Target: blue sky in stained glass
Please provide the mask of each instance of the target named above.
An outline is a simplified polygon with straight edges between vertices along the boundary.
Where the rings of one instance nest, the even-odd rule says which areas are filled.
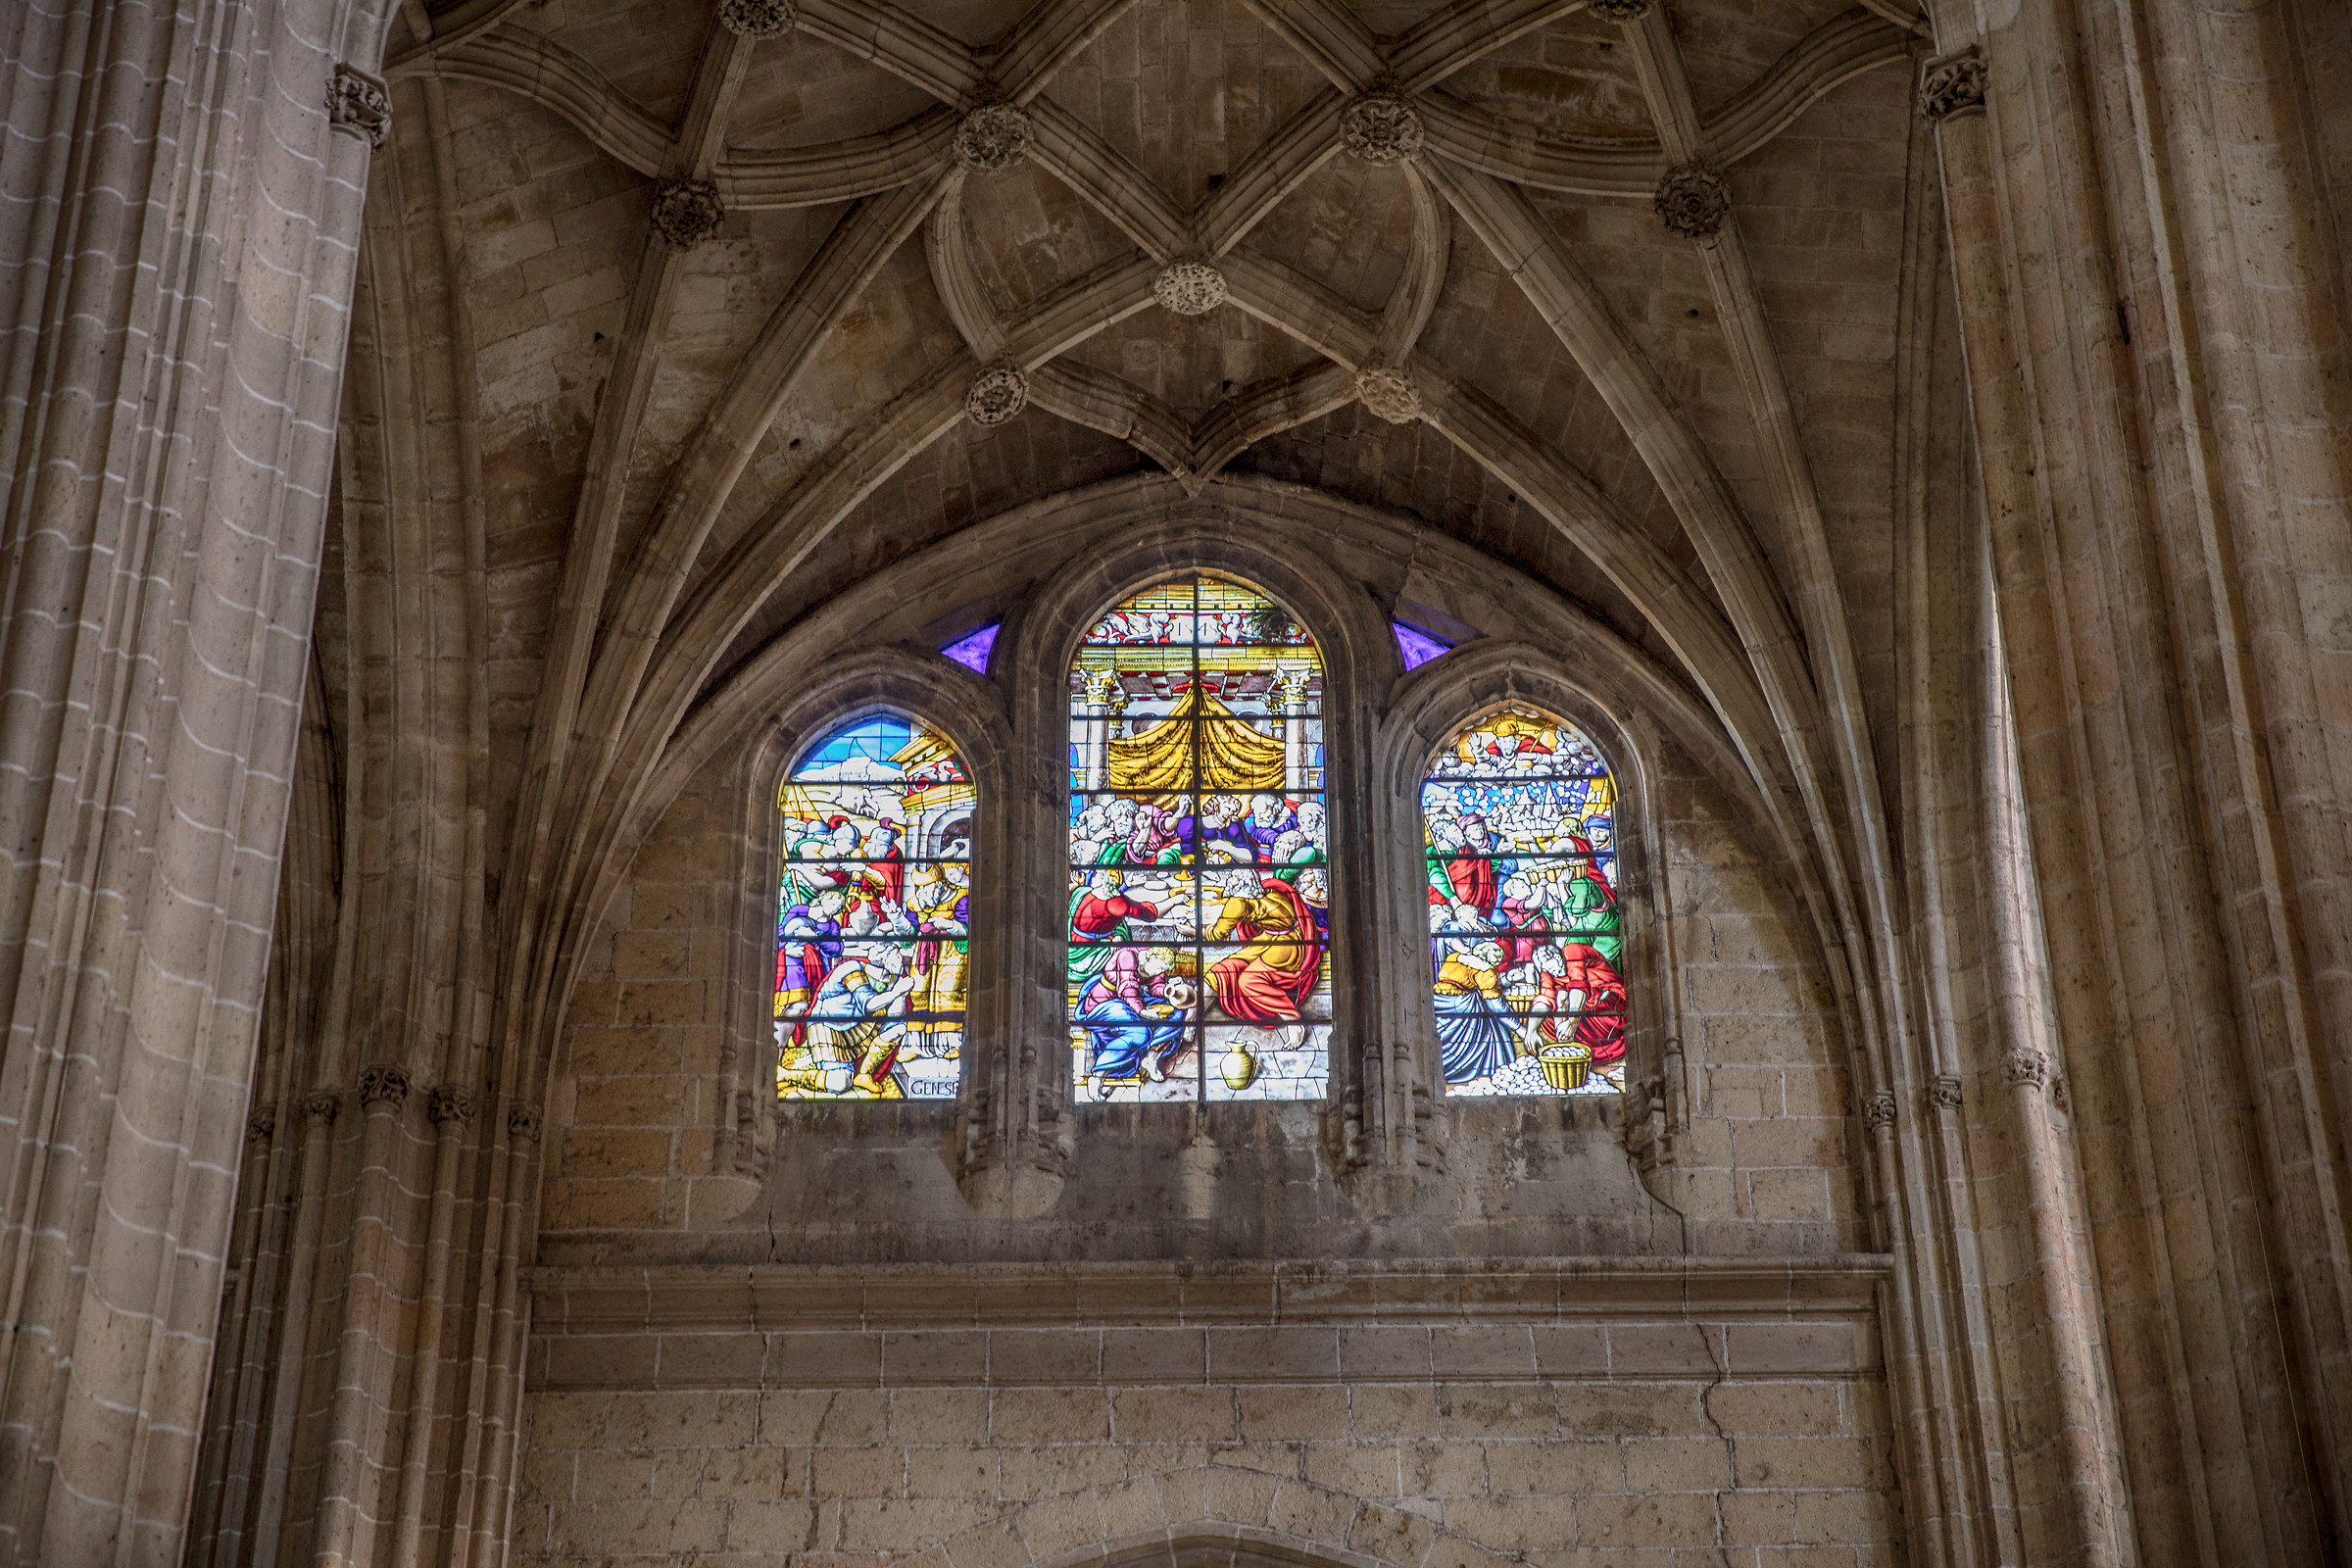
[[[817,770],[832,768],[855,758],[885,764],[912,739],[913,731],[907,720],[884,714],[858,719],[837,730],[803,758],[795,773],[805,775]]]

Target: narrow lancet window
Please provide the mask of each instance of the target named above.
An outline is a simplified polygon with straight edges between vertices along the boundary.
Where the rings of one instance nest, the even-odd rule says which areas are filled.
[[[1435,1006],[1442,1067],[1449,1094],[1474,1096],[1618,1092],[1623,1083],[1627,1004],[1614,834],[1615,783],[1592,742],[1570,725],[1539,710],[1514,709],[1487,716],[1459,731],[1432,767],[1422,790]]]
[[[1283,608],[1252,588],[1227,579],[1197,575],[1150,589],[1121,604],[1092,626],[1071,671],[1068,1004],[1076,1078],[1092,1100],[1129,1102],[1319,1098],[1326,1089],[1331,1002],[1321,662],[1311,636]]]
[[[843,725],[808,753],[779,789],[783,846],[774,1011],[779,1054],[777,1091],[785,1100],[888,1100],[955,1097],[963,1036],[969,954],[970,849],[976,793],[947,739],[906,718],[877,714]]]

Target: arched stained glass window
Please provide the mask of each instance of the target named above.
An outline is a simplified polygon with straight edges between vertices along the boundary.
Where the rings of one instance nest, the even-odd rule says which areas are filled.
[[[774,1013],[779,1051],[777,1093],[785,1100],[886,1100],[955,1097],[963,1035],[969,956],[969,867],[976,792],[948,740],[920,724],[890,714],[845,723],[808,753],[778,790],[783,833]]]
[[[1331,1010],[1321,662],[1311,637],[1279,604],[1233,580],[1197,575],[1138,593],[1093,625],[1071,670],[1068,1004],[1076,1074],[1093,1099],[1122,1102],[1318,1098],[1325,1092]]]
[[[1617,1092],[1623,1085],[1626,1016],[1614,827],[1615,782],[1590,740],[1557,716],[1512,708],[1463,727],[1437,760],[1422,788],[1434,996],[1442,1065],[1449,1094],[1476,1096]]]

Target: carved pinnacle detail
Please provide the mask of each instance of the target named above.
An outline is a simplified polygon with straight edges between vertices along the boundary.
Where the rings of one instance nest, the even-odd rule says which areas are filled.
[[[337,130],[365,138],[372,150],[380,150],[388,138],[392,113],[387,84],[379,77],[338,63],[328,80],[326,106],[331,125]]]
[[[1926,120],[1937,122],[1967,114],[1983,112],[1986,103],[1987,70],[1983,58],[1973,50],[1928,63],[1923,70],[1919,91],[1919,111]]]
[[[1393,424],[1409,424],[1421,417],[1421,409],[1416,390],[1411,381],[1397,368],[1374,361],[1363,366],[1356,374],[1355,385],[1358,398],[1371,413]]]
[[[1207,263],[1196,260],[1180,260],[1171,263],[1159,272],[1152,285],[1153,297],[1162,307],[1180,316],[1195,317],[1206,315],[1224,303],[1228,296],[1227,282],[1221,272]]]
[[[411,1076],[405,1068],[391,1064],[377,1064],[364,1068],[360,1076],[359,1097],[364,1107],[371,1111],[380,1104],[395,1113],[403,1106],[412,1087]]]
[[[341,1104],[341,1095],[331,1091],[318,1091],[308,1096],[304,1102],[304,1109],[313,1120],[325,1124],[331,1124],[335,1119]]]
[[[1897,1114],[1897,1103],[1894,1096],[1889,1092],[1882,1091],[1870,1097],[1864,1105],[1864,1118],[1867,1128],[1874,1132],[1882,1128],[1892,1126]]]
[[[666,244],[680,250],[689,250],[717,235],[725,212],[715,184],[707,180],[664,178],[657,182],[650,218],[653,228]]]
[[[1026,376],[1015,365],[1002,364],[983,370],[972,382],[965,400],[965,414],[976,424],[986,427],[1002,425],[1016,416],[1026,405],[1029,390]]]
[[[985,103],[966,114],[953,137],[953,149],[958,161],[975,172],[991,173],[1002,172],[1028,155],[1033,128],[1027,112],[1011,103]]]
[[[1707,239],[1720,231],[1731,211],[1731,198],[1728,184],[1717,171],[1701,163],[1690,163],[1668,170],[1659,179],[1653,198],[1653,207],[1668,231],[1692,240]]]
[[[2010,1084],[2039,1086],[2046,1082],[2048,1074],[2048,1061],[2040,1051],[2026,1046],[2010,1049],[2003,1058],[2004,1079]]]
[[[470,1119],[475,1107],[474,1096],[469,1092],[455,1085],[445,1084],[433,1089],[428,1098],[427,1114],[430,1121],[437,1125],[453,1121],[462,1125]]]
[[[1962,1103],[1962,1082],[1954,1075],[1937,1075],[1932,1080],[1929,1091],[1929,1099],[1937,1106],[1948,1109],[1957,1109]]]
[[[1343,144],[1348,152],[1362,161],[1377,166],[1394,166],[1411,159],[1422,150],[1425,131],[1420,118],[1402,93],[1389,88],[1375,88],[1354,99],[1343,113],[1340,129]]]
[[[1628,24],[1643,19],[1653,7],[1653,0],[1588,0],[1588,10],[1597,18],[1621,24]]]
[[[719,0],[717,15],[720,24],[730,31],[740,36],[757,39],[777,37],[791,30],[797,22],[797,10],[790,0]]]
[[[274,1102],[265,1102],[256,1106],[249,1116],[247,1134],[250,1141],[266,1141],[272,1137],[276,1129],[277,1108]]]

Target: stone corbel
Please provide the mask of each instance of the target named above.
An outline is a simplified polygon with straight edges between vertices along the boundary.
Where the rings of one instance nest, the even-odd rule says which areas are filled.
[[[387,83],[380,77],[347,65],[336,65],[327,83],[326,106],[331,126],[336,132],[366,139],[371,151],[380,150],[388,139],[391,122],[391,107]]]
[[[990,1218],[1034,1218],[1054,1206],[1072,1168],[1076,1150],[1067,1084],[1048,1078],[1033,1035],[1003,1052],[980,1056],[972,1065],[978,1082],[968,1084],[961,1098],[954,1148],[954,1168],[959,1191],[975,1211]]]

